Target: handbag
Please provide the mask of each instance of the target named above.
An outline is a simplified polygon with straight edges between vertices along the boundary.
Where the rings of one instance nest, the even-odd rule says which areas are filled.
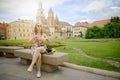
[[[47,54],[51,55],[55,53],[56,50],[53,48],[47,47],[46,51],[46,55]]]

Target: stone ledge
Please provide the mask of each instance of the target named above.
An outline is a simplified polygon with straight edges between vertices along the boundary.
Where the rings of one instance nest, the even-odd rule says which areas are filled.
[[[120,79],[120,73],[118,72],[110,71],[98,69],[89,67],[83,66],[78,65],[65,62],[60,66],[62,66],[74,69],[79,70],[80,70],[93,73],[103,75],[104,76],[108,76]]]
[[[52,72],[58,69],[58,66],[62,64],[64,62],[68,60],[68,54],[59,52],[55,52],[53,55],[49,55],[45,54],[42,55],[42,63],[41,70],[48,72]],[[15,50],[15,56],[17,56],[21,58],[21,61],[19,61],[23,64],[30,64],[32,59],[32,54],[30,53],[31,51],[31,49],[21,49],[19,50]]]
[[[60,65],[64,62],[68,60],[68,54],[59,52],[55,52],[53,55],[49,55],[45,54],[42,55],[42,59],[43,63],[45,63],[53,65]],[[16,56],[26,59],[32,60],[32,54],[30,52],[32,51],[29,49],[22,49],[18,50],[15,50],[15,56]]]
[[[11,58],[15,57],[14,54],[14,52],[15,50],[24,49],[24,47],[12,46],[0,46],[0,52],[1,52],[5,53],[5,56]]]

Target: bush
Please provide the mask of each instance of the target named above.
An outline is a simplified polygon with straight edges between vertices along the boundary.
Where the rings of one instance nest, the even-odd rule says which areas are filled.
[[[32,44],[27,43],[23,43],[22,46],[22,47],[27,48],[31,48]]]
[[[0,46],[21,46],[25,48],[31,48],[32,44],[27,43],[27,40],[0,40]],[[62,43],[58,42],[52,42],[48,43],[48,41],[46,44],[47,46],[52,48],[62,46]]]
[[[63,44],[59,42],[49,42],[51,43],[48,42],[46,43],[47,47],[51,47],[52,48],[62,46]]]

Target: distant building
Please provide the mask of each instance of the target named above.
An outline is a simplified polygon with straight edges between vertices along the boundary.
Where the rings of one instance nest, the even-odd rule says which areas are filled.
[[[67,26],[71,25],[64,22],[60,22],[58,17],[57,14],[55,18],[54,15],[54,13],[51,7],[50,10],[49,10],[47,19],[45,19],[44,13],[44,9],[42,8],[42,4],[40,1],[39,6],[39,7],[37,11],[36,22],[37,23],[42,24],[42,25],[45,29],[47,33],[50,38],[61,38],[65,36],[67,34],[61,35],[63,32],[64,31],[61,31],[63,27]]]
[[[73,28],[72,27],[74,26],[68,25],[70,26],[66,26],[63,28],[61,28],[65,30],[62,30],[65,36],[65,38],[69,38],[73,37],[73,32],[72,34]]]
[[[7,34],[6,31],[6,27],[9,25],[6,23],[0,23],[0,40],[2,40],[6,39],[7,36],[5,35]]]
[[[87,27],[85,26],[73,26],[73,37],[79,37],[84,38],[86,33]]]
[[[35,23],[34,21],[30,20],[19,19],[17,20],[8,24],[10,25],[7,27],[7,39],[13,40],[24,39],[29,39],[32,35],[34,29]]]
[[[85,22],[77,22],[73,28],[73,37],[85,37],[85,36],[87,29],[87,28],[95,26],[102,27],[109,22],[111,21],[108,19],[106,20],[95,21],[91,23]]]

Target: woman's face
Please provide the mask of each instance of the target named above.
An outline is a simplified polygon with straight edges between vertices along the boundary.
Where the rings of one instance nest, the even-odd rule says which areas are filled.
[[[37,25],[37,30],[38,32],[41,31],[41,25]]]

